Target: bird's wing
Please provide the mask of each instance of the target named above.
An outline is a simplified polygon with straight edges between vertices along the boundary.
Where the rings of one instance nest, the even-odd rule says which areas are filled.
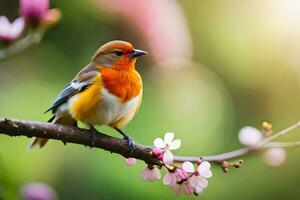
[[[50,107],[45,113],[51,110],[54,114],[55,113],[58,107],[66,102],[67,102],[68,99],[76,94],[81,92],[85,90],[87,87],[93,83],[93,79],[101,72],[94,65],[90,63],[78,73],[72,81],[68,84],[65,87],[61,92],[55,99]]]

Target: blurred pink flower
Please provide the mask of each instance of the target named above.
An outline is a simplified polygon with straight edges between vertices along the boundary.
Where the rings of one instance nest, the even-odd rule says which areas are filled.
[[[253,127],[249,126],[244,126],[246,127],[241,128],[238,134],[238,136],[240,143],[244,145],[249,147],[253,147],[259,143],[263,138],[263,134],[257,129]]]
[[[141,174],[142,179],[144,180],[148,180],[153,181],[161,178],[161,176],[160,172],[157,167],[152,165],[149,165],[146,167],[147,168],[143,170]]]
[[[266,150],[263,155],[265,162],[269,165],[273,167],[277,167],[281,165],[285,162],[286,158],[286,150],[284,148],[280,148],[279,147],[275,148],[271,148]]]
[[[20,15],[24,17],[26,20],[33,21],[39,21],[44,18],[49,10],[49,0],[20,0]]]
[[[1,16],[0,19],[0,40],[2,41],[9,42],[14,40],[19,37],[23,30],[25,25],[24,20],[23,18],[19,18],[17,19],[12,23],[10,23],[6,16]]]
[[[124,163],[129,166],[132,166],[136,164],[136,159],[134,158],[124,158]]]
[[[133,0],[93,0],[96,2],[101,2],[97,4],[101,8],[107,8],[107,9],[123,16],[129,22],[133,23],[139,30],[142,34],[146,42],[150,49],[150,53],[158,64],[163,64],[174,59],[190,59],[192,56],[192,42],[184,14],[179,4],[173,0],[153,0],[149,1]]]
[[[53,189],[49,186],[46,184],[36,182],[38,183],[29,183],[23,186],[20,191],[22,199],[29,200],[53,200],[57,199],[57,195]]]

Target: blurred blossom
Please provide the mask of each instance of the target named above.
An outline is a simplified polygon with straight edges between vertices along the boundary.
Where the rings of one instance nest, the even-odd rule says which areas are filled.
[[[46,14],[42,19],[41,24],[42,22],[42,25],[46,26],[50,26],[54,25],[60,20],[61,16],[61,11],[59,9],[55,8],[50,10],[46,13]]]
[[[266,163],[271,166],[276,167],[281,165],[285,162],[286,158],[286,150],[283,148],[272,148],[268,149],[264,152],[263,156]]]
[[[0,40],[2,41],[9,42],[14,40],[19,37],[23,30],[25,25],[24,20],[23,18],[19,18],[17,19],[12,23],[10,23],[6,16],[1,16],[0,19]]]
[[[161,178],[161,176],[160,172],[157,167],[152,165],[148,165],[146,168],[146,169],[143,170],[141,174],[141,178],[144,180],[146,180],[153,181]]]
[[[49,10],[49,0],[20,0],[20,15],[24,17],[28,23],[29,23],[33,26],[36,26],[40,24],[40,23],[47,26],[55,24],[60,18],[61,17],[61,13],[59,9],[53,9]]]
[[[134,0],[93,0],[96,2],[101,2],[98,4],[100,8],[106,8],[111,11],[115,12],[125,17],[126,20],[133,23],[140,31],[145,39],[155,60],[158,64],[162,64],[168,62],[173,59],[183,58],[184,59],[190,59],[192,56],[192,41],[182,9],[175,0],[163,0],[165,1],[157,0],[146,1]]]
[[[47,13],[49,9],[49,0],[20,0],[20,14],[27,20],[34,20],[38,21],[44,17]]]
[[[20,193],[21,193],[21,197],[26,200],[53,200],[57,199],[57,196],[54,190],[49,186],[43,183],[28,183],[22,187]]]
[[[244,126],[246,127],[241,128],[238,134],[239,142],[244,145],[249,147],[253,147],[259,143],[263,138],[263,134],[257,129],[253,127],[249,126]]]
[[[136,164],[136,159],[134,158],[124,158],[124,163],[129,166],[132,166]]]

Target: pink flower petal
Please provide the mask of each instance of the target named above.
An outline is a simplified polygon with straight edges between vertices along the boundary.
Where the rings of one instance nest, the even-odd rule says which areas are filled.
[[[176,168],[175,172],[178,178],[179,178],[179,182],[180,180],[184,180],[188,179],[189,175],[187,172],[182,169],[178,168]]]
[[[22,19],[21,17],[17,19],[12,23],[11,29],[11,33],[16,37],[18,37],[21,33],[23,30],[25,25],[25,21],[23,17]]]
[[[187,172],[191,173],[195,171],[194,165],[190,162],[188,161],[184,162],[182,165],[182,169]]]
[[[167,132],[164,137],[164,143],[167,144],[171,144],[172,141],[174,137],[174,133],[172,132]]]
[[[211,165],[210,164],[209,162],[205,161],[203,162],[199,165],[198,169],[199,173],[201,171],[205,171],[210,170]]]
[[[160,171],[156,168],[158,167],[154,167],[151,171],[151,177],[149,177],[149,180],[152,181],[162,178],[161,177]]]
[[[165,148],[165,144],[163,140],[160,138],[156,138],[154,141],[154,146],[158,148]]]
[[[171,151],[167,150],[164,152],[163,159],[164,164],[169,165],[173,163],[174,157]]]
[[[124,158],[124,163],[129,166],[132,166],[136,164],[136,159],[134,158]]]
[[[148,180],[149,172],[148,166],[147,168],[143,170],[141,174],[141,178],[144,180]]]
[[[172,174],[168,172],[169,173],[165,174],[165,176],[163,178],[163,184],[166,185],[170,185],[172,177]]]
[[[177,139],[175,140],[170,143],[170,147],[168,147],[172,150],[178,149],[181,145],[181,140],[179,139]]]
[[[206,188],[208,186],[208,182],[207,179],[199,177],[198,178],[198,185],[203,188]]]
[[[199,194],[203,192],[203,187],[202,189],[199,185],[195,187],[195,191],[198,195]]]
[[[205,178],[210,178],[212,176],[212,172],[209,170],[205,171],[202,171],[198,174]]]
[[[197,187],[198,183],[198,177],[194,175],[190,177],[192,178],[189,179],[189,181],[192,187],[195,187],[193,188]]]
[[[7,33],[5,32],[9,31],[10,25],[10,23],[6,16],[1,16],[0,19],[0,29],[1,33]]]

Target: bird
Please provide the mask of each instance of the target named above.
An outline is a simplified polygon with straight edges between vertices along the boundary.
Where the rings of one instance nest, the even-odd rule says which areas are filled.
[[[138,57],[147,54],[146,51],[135,49],[131,43],[119,40],[114,40],[104,44],[96,51],[88,64],[83,68],[79,72],[70,83],[67,84],[55,99],[50,107],[45,113],[51,111],[53,115],[48,121],[49,123],[73,126],[77,126],[78,121],[82,122],[85,126],[89,128],[91,132],[91,145],[92,147],[97,133],[101,133],[94,127],[97,125],[106,125],[114,129],[120,133],[127,142],[130,151],[133,147],[133,140],[121,129],[131,121],[138,111],[142,101],[143,89],[143,85],[141,76],[137,70],[135,65]],[[47,143],[48,138],[35,138],[28,148],[30,150],[35,146],[41,148]]]

